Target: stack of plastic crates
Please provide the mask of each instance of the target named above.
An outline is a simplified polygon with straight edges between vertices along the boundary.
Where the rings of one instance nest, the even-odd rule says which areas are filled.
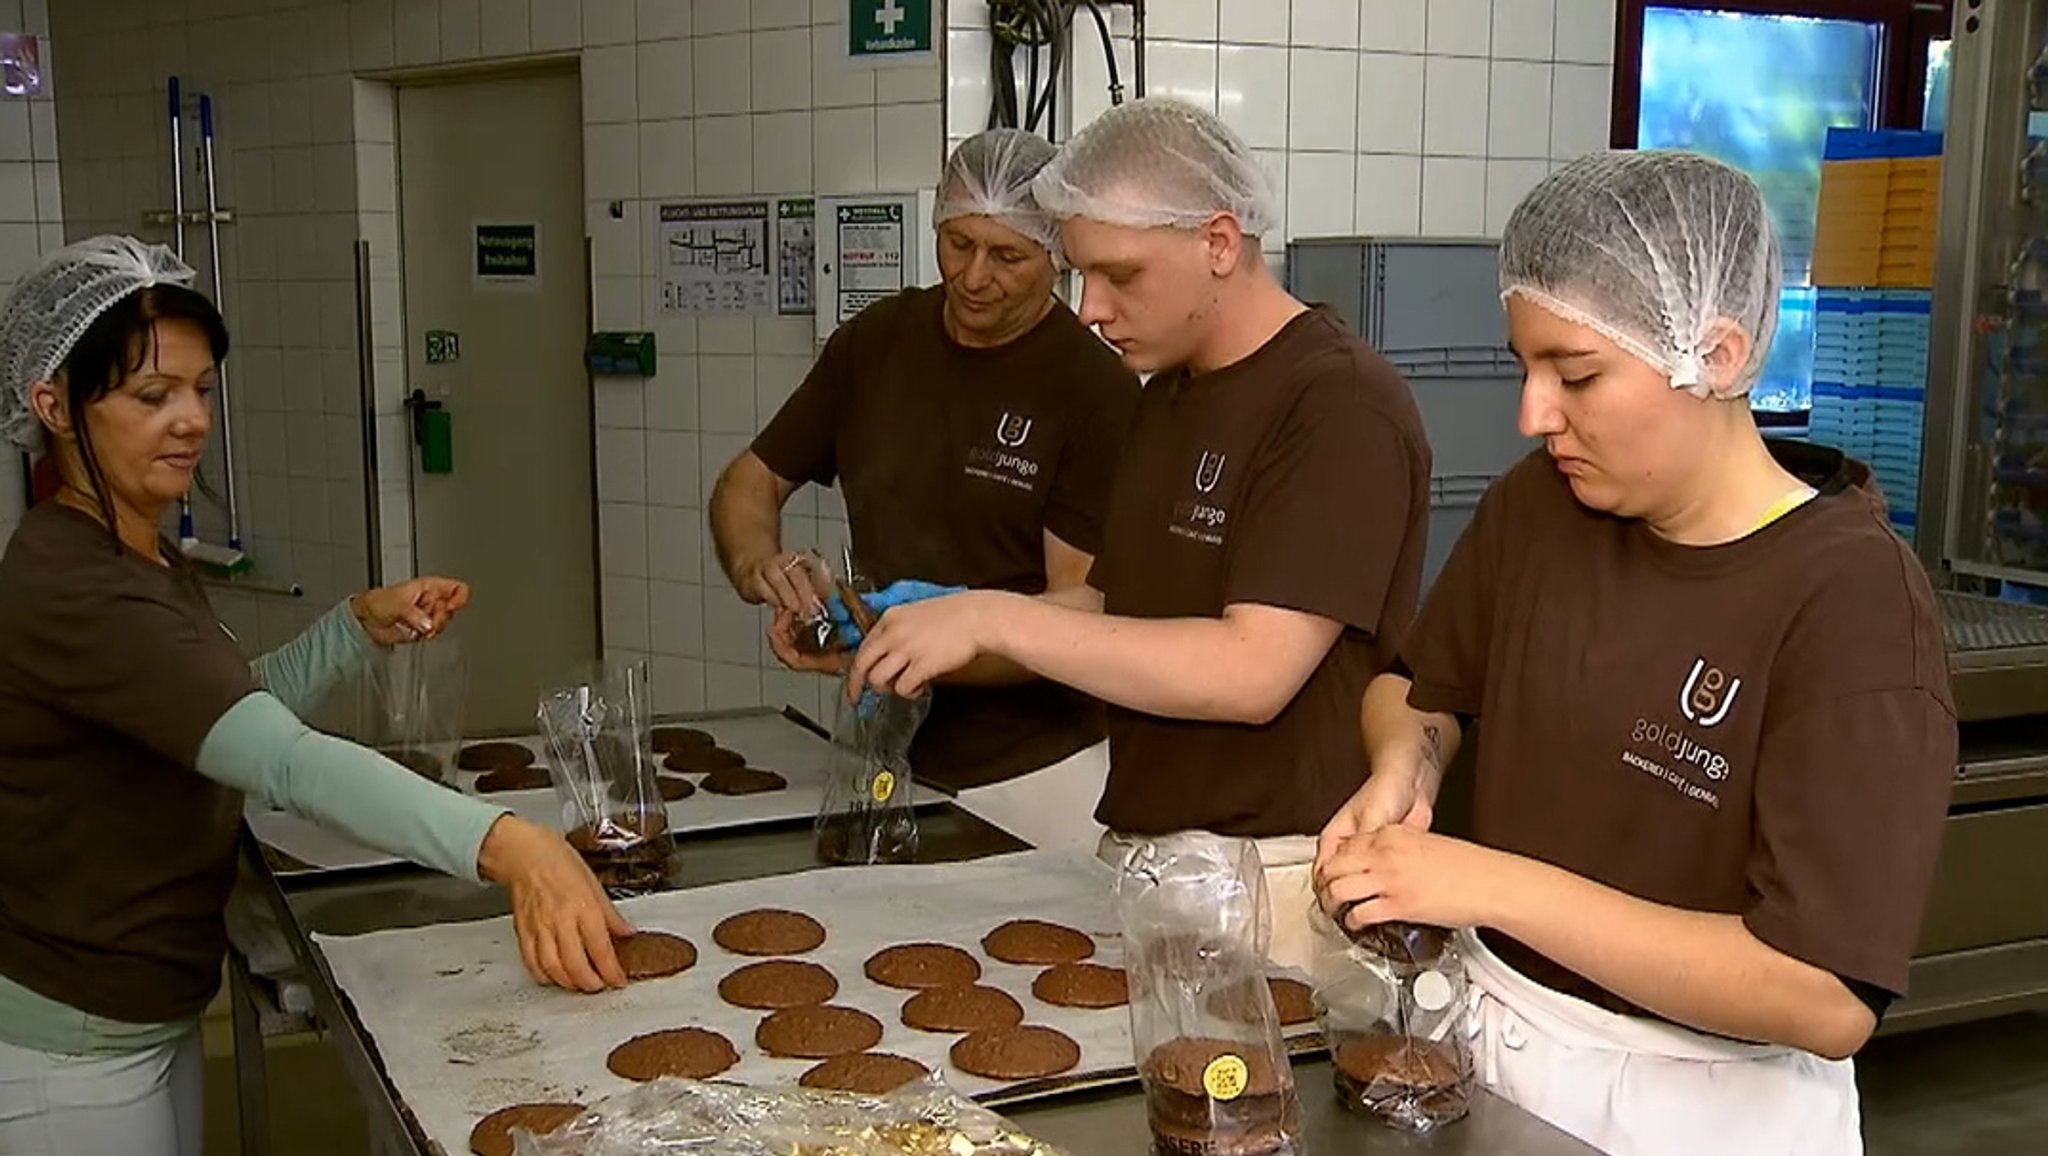
[[[1829,129],[1826,140],[1813,250],[1812,283],[1820,287],[1857,288],[1927,288],[1932,286],[1942,145],[1941,134],[1890,130],[1874,132]]]
[[[1808,435],[1870,465],[1885,495],[1894,528],[1911,540],[1919,493],[1942,138],[1938,133],[1830,129],[1823,164],[1811,280],[1816,289],[1813,401]]]
[[[1870,465],[1884,493],[1893,525],[1904,538],[1912,539],[1919,491],[1925,404],[1931,293],[1922,290],[1824,289],[1817,292],[1813,397],[1808,436],[1815,442],[1832,446]]]

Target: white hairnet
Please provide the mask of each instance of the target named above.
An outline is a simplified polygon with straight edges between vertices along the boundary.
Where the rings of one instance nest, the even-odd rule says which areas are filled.
[[[42,427],[28,404],[29,390],[35,383],[51,380],[84,332],[113,305],[139,290],[164,283],[186,285],[195,273],[162,245],[149,245],[126,236],[98,236],[55,251],[21,279],[0,308],[0,437],[25,450],[34,451],[42,445]]]
[[[1216,116],[1194,106],[1168,99],[1145,98],[1110,109],[1075,135],[1033,182],[1039,204],[1059,219],[1082,217],[1118,226],[1197,228],[1219,213],[1233,216],[1244,235],[1261,237],[1273,226],[1276,215],[1272,187],[1258,160],[1246,143]]]
[[[1041,136],[1014,128],[993,128],[962,141],[949,158],[938,188],[933,218],[934,226],[964,215],[984,215],[1036,242],[1058,257],[1058,223],[1041,209],[1032,192],[1032,181],[1054,154],[1054,146]]]
[[[1499,249],[1502,297],[1521,296],[1559,316],[1598,331],[1697,396],[1741,397],[1754,385],[1768,357],[1777,322],[1781,276],[1778,244],[1761,193],[1750,177],[1723,163],[1688,151],[1599,152],[1572,162],[1546,178],[1514,209]],[[1704,359],[1719,342],[1719,327],[1731,321],[1750,337],[1749,359],[1733,379],[1715,383],[1707,378]]]

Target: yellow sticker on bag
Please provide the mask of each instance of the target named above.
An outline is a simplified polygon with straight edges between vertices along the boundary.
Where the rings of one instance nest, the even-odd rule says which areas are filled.
[[[1229,1102],[1239,1097],[1245,1092],[1248,1082],[1248,1066],[1242,1058],[1233,1054],[1225,1054],[1217,1057],[1206,1066],[1203,1075],[1203,1085],[1209,1096],[1218,1101]]]
[[[871,782],[870,793],[875,803],[885,803],[892,797],[896,783],[893,773],[886,771],[881,771],[876,773]]]

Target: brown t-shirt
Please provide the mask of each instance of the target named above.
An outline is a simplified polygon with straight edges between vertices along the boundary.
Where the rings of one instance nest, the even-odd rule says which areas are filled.
[[[1720,546],[1690,549],[1579,504],[1545,452],[1531,454],[1490,489],[1439,576],[1401,654],[1415,681],[1409,700],[1417,709],[1479,716],[1475,828],[1478,842],[1544,861],[1651,902],[1741,917],[1762,942],[1839,976],[1901,996],[1939,846],[1958,747],[1941,621],[1923,569],[1891,530],[1867,468],[1820,447],[1775,443],[1778,460],[1821,493],[1750,536]],[[1551,987],[1627,1012],[1626,1003],[1517,943],[1492,935],[1514,965]]]
[[[227,942],[223,914],[234,876],[242,796],[193,770],[201,744],[222,714],[256,687],[246,660],[171,547],[169,568],[116,548],[106,529],[77,510],[45,502],[26,513],[0,561],[0,879],[0,973],[36,992],[94,1015],[130,1023],[168,1022],[199,1015],[216,990]]]
[[[1366,682],[1386,668],[1415,610],[1427,525],[1431,452],[1406,381],[1324,308],[1299,315],[1251,356],[1212,373],[1165,372],[1147,384],[1118,478],[1104,547],[1091,576],[1109,614],[1148,618],[1218,618],[1233,603],[1261,604],[1323,616],[1343,625],[1340,636],[1290,704],[1270,722],[1257,726],[1171,719],[1114,707],[1110,711],[1111,772],[1096,818],[1112,830],[1146,835],[1193,828],[1250,837],[1315,833],[1367,775],[1357,718]]]
[[[879,302],[836,331],[808,377],[753,443],[753,451],[784,480],[829,485],[837,479],[845,497],[856,563],[878,586],[904,578],[1035,595],[1046,590],[1045,531],[1087,554],[1096,554],[1117,457],[1137,398],[1136,379],[1060,302],[1036,327],[1007,345],[986,349],[962,347],[944,331],[942,288],[913,289]],[[909,755],[917,776],[955,790],[1006,780],[1057,761],[1102,739],[1102,705],[1057,683],[1038,681],[1005,687],[939,686]]]

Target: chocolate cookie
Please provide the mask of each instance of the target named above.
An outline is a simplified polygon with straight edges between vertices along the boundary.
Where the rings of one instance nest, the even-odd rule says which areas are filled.
[[[950,1051],[951,1063],[964,1072],[992,1079],[1010,1081],[1032,1079],[1058,1074],[1077,1066],[1080,1061],[1080,1047],[1072,1038],[1050,1028],[1026,1025],[991,1029],[970,1034],[955,1043]]]
[[[788,783],[783,776],[775,772],[745,767],[718,770],[708,773],[702,780],[702,788],[709,793],[725,796],[740,796],[770,792],[785,789]]]
[[[720,997],[728,1003],[741,1008],[772,1011],[827,1002],[839,992],[838,980],[826,969],[811,962],[776,959],[743,966],[721,979],[718,989]]]
[[[443,759],[429,752],[413,748],[396,748],[381,752],[385,757],[424,778],[434,781],[442,781]]]
[[[720,1034],[702,1028],[688,1027],[655,1032],[635,1037],[618,1046],[607,1057],[607,1068],[621,1078],[643,1082],[663,1076],[672,1076],[691,1079],[708,1079],[725,1071],[738,1062],[739,1056],[730,1041]]]
[[[1007,993],[992,987],[966,984],[927,989],[909,999],[902,1008],[901,1019],[905,1025],[918,1030],[934,1032],[972,1032],[991,1028],[1016,1026],[1023,1021],[1023,1010],[1020,1004]]]
[[[920,943],[888,947],[866,960],[864,971],[868,978],[887,987],[914,990],[975,983],[981,976],[981,967],[974,957],[959,948],[937,943]]]
[[[1314,1022],[1316,1015],[1312,999],[1312,989],[1307,985],[1289,978],[1272,977],[1268,982],[1281,1026],[1285,1027]]]
[[[629,980],[653,979],[679,974],[697,963],[698,954],[694,945],[683,938],[666,932],[643,932],[615,941],[614,945],[620,964]]]
[[[512,1156],[516,1149],[510,1132],[516,1128],[537,1135],[544,1135],[554,1132],[585,1112],[584,1105],[572,1103],[529,1103],[509,1106],[493,1112],[478,1121],[472,1130],[469,1140],[471,1151],[478,1156]]]
[[[902,1057],[885,1053],[858,1053],[828,1059],[805,1072],[799,1079],[800,1086],[813,1089],[842,1091],[868,1095],[885,1095],[930,1074],[922,1064]]]
[[[1250,1096],[1270,1095],[1282,1089],[1279,1071],[1264,1046],[1243,1041],[1200,1037],[1181,1037],[1160,1045],[1152,1051],[1141,1068],[1141,1074],[1150,1082],[1190,1096],[1209,1096],[1205,1081],[1210,1065],[1220,1057],[1235,1056],[1245,1067],[1239,1095]]]
[[[664,755],[695,747],[711,747],[716,745],[714,737],[707,732],[692,728],[676,726],[656,726],[649,731],[649,744],[652,751]]]
[[[674,775],[663,774],[654,776],[655,786],[661,799],[665,802],[684,801],[695,793],[696,787],[689,779]],[[635,798],[635,793],[630,782],[623,780],[614,784],[610,793],[613,799],[623,802]]]
[[[770,1056],[822,1059],[866,1051],[881,1041],[883,1025],[872,1016],[858,1010],[834,1005],[809,1005],[788,1008],[772,1013],[761,1022],[756,1031],[756,1044]]]
[[[1378,1032],[1342,1041],[1334,1051],[1335,1081],[1339,1094],[1349,1108],[1378,1115],[1411,1129],[1452,1122],[1468,1113],[1473,1089],[1469,1055],[1453,1041],[1438,1042]]]
[[[825,928],[806,914],[776,909],[760,909],[734,915],[722,921],[714,928],[713,939],[719,946],[732,953],[751,956],[798,955],[814,950],[825,942]]]
[[[1037,999],[1053,1006],[1086,1009],[1102,1009],[1123,1006],[1129,1003],[1129,979],[1123,969],[1088,963],[1059,964],[1041,973],[1033,982],[1032,993]]]
[[[1299,1134],[1298,1101],[1290,1078],[1285,1078],[1263,1046],[1223,1039],[1180,1038],[1156,1048],[1140,1067],[1146,1085],[1147,1119],[1160,1152],[1178,1156],[1257,1156],[1286,1149],[1289,1139]]]
[[[516,790],[545,789],[551,785],[551,776],[544,768],[526,766],[491,770],[481,774],[474,785],[479,793],[491,793]]]
[[[535,761],[535,753],[522,743],[507,741],[491,741],[464,746],[459,752],[456,761],[459,769],[470,771],[508,770],[531,766]]]
[[[983,950],[991,957],[1002,962],[1027,965],[1046,965],[1078,962],[1092,956],[1096,950],[1094,940],[1078,930],[1045,921],[1026,919],[1007,922],[992,931],[981,940]]]
[[[663,763],[666,768],[673,772],[700,774],[720,770],[744,767],[746,763],[745,757],[737,752],[715,746],[689,746],[667,753]]]

